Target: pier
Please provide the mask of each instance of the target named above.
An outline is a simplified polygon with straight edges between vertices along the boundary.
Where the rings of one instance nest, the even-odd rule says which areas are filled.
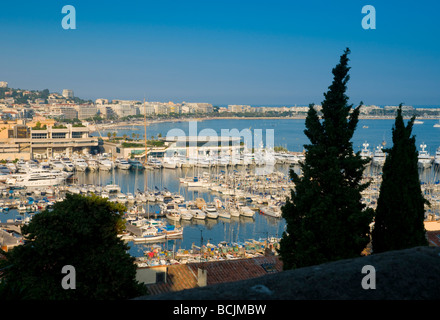
[[[1,223],[0,226],[0,246],[2,250],[7,251],[12,248],[14,247],[22,244],[22,239],[16,237],[10,233],[6,231],[6,230],[10,230],[14,232],[19,233],[21,232],[21,227],[13,223]]]

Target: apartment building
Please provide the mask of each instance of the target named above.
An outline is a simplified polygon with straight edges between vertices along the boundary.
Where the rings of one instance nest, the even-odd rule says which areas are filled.
[[[98,147],[98,138],[90,136],[90,131],[88,127],[68,124],[61,126],[56,126],[53,119],[36,118],[34,121],[26,123],[24,120],[10,121],[3,121],[0,125],[0,159],[4,160],[25,159],[44,159],[63,154],[70,155],[75,152],[82,153],[90,152],[93,147]]]
[[[54,126],[50,126],[40,129],[34,127],[30,129],[30,154],[32,159],[45,159],[53,157],[57,155],[65,155],[70,156],[74,153],[90,153],[92,148],[98,146],[98,138],[90,136],[90,132],[89,128],[81,125],[77,126],[68,123],[67,125],[58,127]]]
[[[92,118],[97,115],[98,111],[98,108],[94,105],[90,104],[92,105],[78,105],[74,107],[77,111],[78,115],[77,114],[78,119],[82,120]]]

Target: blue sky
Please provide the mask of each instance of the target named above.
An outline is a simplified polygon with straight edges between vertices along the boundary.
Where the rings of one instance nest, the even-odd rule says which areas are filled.
[[[331,71],[345,48],[350,47],[351,79],[348,84],[348,94],[351,103],[379,104],[440,105],[440,27],[438,15],[440,4],[433,1],[379,1],[361,0],[303,1],[191,0],[181,1],[110,1],[46,0],[42,1],[3,1],[0,13],[0,81],[8,81],[10,87],[28,89],[46,89],[60,93],[65,87],[74,90],[76,96],[88,99],[104,98],[113,99],[144,99],[148,101],[205,102],[216,104],[286,105],[320,103],[332,79]],[[376,10],[376,30],[364,30],[360,24],[364,15],[360,12],[364,5],[373,5]],[[60,26],[64,16],[60,9],[65,5],[73,5],[76,10],[76,30],[65,30]]]

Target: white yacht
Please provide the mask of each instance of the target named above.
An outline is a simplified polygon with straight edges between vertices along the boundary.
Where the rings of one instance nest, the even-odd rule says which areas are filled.
[[[206,219],[206,214],[195,205],[190,205],[188,209],[193,216],[194,219],[198,219],[202,220]]]
[[[141,170],[145,169],[144,168],[143,162],[142,164],[138,159],[128,159],[128,163],[131,165],[131,169]]]
[[[39,173],[15,174],[10,176],[10,178],[6,179],[6,184],[11,185],[25,187],[34,187],[53,186],[60,185],[65,182],[66,176],[54,173],[46,172],[41,172]]]
[[[217,210],[214,205],[207,205],[204,209],[204,211],[206,215],[208,218],[217,219],[219,215],[217,211]]]
[[[420,145],[421,151],[419,151],[418,160],[418,164],[419,168],[424,169],[431,167],[432,163],[432,159],[429,153],[425,150],[427,146],[427,145],[423,143]]]
[[[75,158],[73,162],[74,165],[76,170],[79,171],[83,172],[87,170],[88,169],[88,165],[86,161],[84,159],[80,158]]]
[[[75,170],[75,167],[72,162],[69,158],[64,157],[64,158],[61,159],[61,162],[64,166],[64,170],[68,172],[71,172]]]
[[[260,209],[261,210],[263,214],[274,217],[279,218],[280,218],[282,214],[280,206],[273,204],[271,205],[265,206]]]
[[[113,162],[111,160],[107,159],[103,159],[98,161],[98,166],[100,171],[109,171],[113,169]]]
[[[187,204],[179,204],[177,209],[179,213],[182,220],[186,220],[188,221],[192,219],[194,217],[188,209],[186,205]]]
[[[116,200],[118,203],[125,204],[128,202],[127,197],[124,193],[118,193],[116,196]]]
[[[98,164],[97,160],[93,159],[89,159],[86,161],[88,166],[89,170],[93,172],[94,171],[100,170],[99,169],[99,162]]]
[[[370,159],[370,161],[372,157],[372,153],[369,149],[369,144],[367,142],[364,142],[363,145],[364,148],[361,150],[360,155],[362,159]]]
[[[434,164],[438,166],[440,165],[440,147],[438,147],[435,154],[434,160]]]
[[[58,159],[54,159],[50,161],[50,165],[53,169],[63,171],[64,169],[64,164]]]
[[[148,166],[155,168],[162,168],[162,163],[159,159],[155,158],[148,158]]]
[[[129,170],[131,168],[131,164],[125,159],[121,158],[119,158],[115,160],[115,167],[119,169],[125,170]]]
[[[121,189],[119,185],[113,184],[108,185],[104,186],[103,191],[110,193],[108,194],[113,194],[121,192]]]
[[[172,203],[168,203],[168,204],[161,206],[163,211],[164,211],[166,218],[176,222],[180,221],[181,217],[177,204]]]
[[[238,212],[239,210],[240,215],[247,217],[254,217],[255,213],[254,211],[247,206],[243,205],[239,205],[238,208]]]
[[[383,147],[378,145],[373,155],[372,162],[373,165],[378,166],[383,166],[385,162],[386,158],[386,154],[383,151]]]
[[[181,164],[178,158],[174,157],[164,157],[162,163],[163,168],[174,169],[175,169],[181,166]]]

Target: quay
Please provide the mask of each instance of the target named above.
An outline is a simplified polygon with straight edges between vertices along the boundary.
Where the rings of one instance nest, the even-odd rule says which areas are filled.
[[[16,237],[7,231],[0,228],[0,246],[2,250],[7,252],[8,250],[13,248],[14,247],[22,244],[22,238],[20,237]],[[16,226],[13,224],[7,227],[16,232],[21,230],[20,226]],[[3,226],[5,224],[2,224],[2,228]]]

